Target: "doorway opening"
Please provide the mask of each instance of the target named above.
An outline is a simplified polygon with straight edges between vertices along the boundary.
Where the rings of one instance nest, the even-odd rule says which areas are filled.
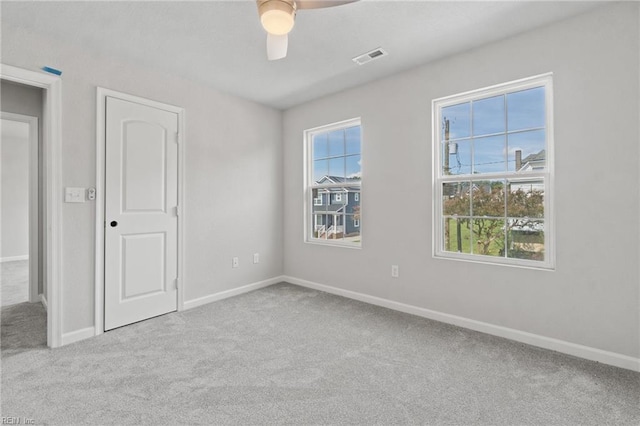
[[[18,317],[26,319],[32,314],[47,325],[40,326],[41,345],[56,347],[63,345],[61,325],[61,293],[59,289],[61,279],[60,218],[60,134],[61,78],[2,64],[0,68],[2,99],[0,106],[2,113],[2,214],[0,254],[0,266],[12,266],[2,270],[3,305],[19,306],[24,302],[33,307],[41,306],[47,314],[33,312],[21,313]],[[28,331],[17,336],[21,339],[30,338]],[[7,341],[3,324],[3,351]],[[8,285],[11,279],[13,286]]]
[[[2,102],[0,116],[0,227],[2,234],[0,245],[0,283],[2,295],[3,323],[12,324],[13,332],[3,328],[3,350],[46,346],[46,289],[42,280],[43,252],[44,206],[42,202],[41,141],[39,125],[42,121],[43,99],[42,89],[15,83],[1,81]]]

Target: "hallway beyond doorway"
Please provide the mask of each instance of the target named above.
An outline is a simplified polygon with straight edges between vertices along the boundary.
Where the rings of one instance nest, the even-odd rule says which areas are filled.
[[[2,307],[5,307],[29,301],[29,260],[18,260],[0,263],[0,271],[1,303]]]

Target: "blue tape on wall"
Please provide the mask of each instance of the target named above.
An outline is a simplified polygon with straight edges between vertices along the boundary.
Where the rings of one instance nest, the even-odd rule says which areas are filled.
[[[42,68],[43,71],[48,72],[52,74],[60,76],[62,73],[62,71],[49,67],[46,66]]]

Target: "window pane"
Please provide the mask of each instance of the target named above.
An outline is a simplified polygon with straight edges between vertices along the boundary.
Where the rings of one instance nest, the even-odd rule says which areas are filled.
[[[355,127],[352,127],[345,130],[346,151],[346,155],[353,154],[361,154],[361,129],[360,125]]]
[[[347,194],[345,191],[334,189],[332,193],[331,199],[331,203],[332,205],[341,204],[346,204],[347,202]]]
[[[353,179],[361,179],[361,155],[354,155],[346,157],[346,177]]]
[[[470,216],[470,202],[471,204],[469,193],[470,184],[467,182],[459,182],[455,183],[443,183],[443,214],[450,216],[458,215],[461,216]]]
[[[505,132],[505,114],[504,95],[479,100],[472,103],[473,110],[473,135],[478,136]]]
[[[471,133],[470,131],[471,119],[471,107],[469,102],[460,104],[454,105],[448,107],[442,108],[442,121],[443,119],[442,128],[443,130],[442,135],[443,141],[446,137],[444,127],[447,120],[449,124],[449,139],[455,139],[469,137]]]
[[[545,91],[544,87],[539,87],[512,93],[507,95],[508,131],[545,127]]]
[[[329,143],[329,156],[345,156],[344,135],[344,130],[336,130],[328,134]]]
[[[471,242],[470,221],[469,219],[449,218],[444,218],[444,250],[448,251],[466,253],[471,253]]]
[[[329,160],[316,160],[313,164],[313,178],[314,182],[319,183],[323,177],[328,175]]]
[[[544,222],[541,220],[509,219],[508,246],[507,257],[512,258],[535,260],[540,261],[544,261]]]
[[[442,151],[443,155],[443,175],[452,175],[471,174],[471,142],[467,140],[468,141],[461,141],[448,143],[443,143],[443,147]]]
[[[345,215],[346,220],[344,240],[347,242],[356,243],[360,243],[361,225],[360,217],[359,213],[356,215]]]
[[[326,134],[321,134],[313,136],[313,158],[314,160],[327,157],[328,155],[328,138]]]
[[[474,151],[473,155],[474,159],[474,173],[486,173],[505,172],[506,170],[505,154],[506,148],[506,139],[504,135],[487,137],[474,139]]]
[[[544,218],[544,182],[541,180],[533,181],[513,181],[509,182],[507,198],[507,216],[514,218]]]
[[[342,240],[344,231],[344,214],[340,213],[336,213],[327,215],[326,230],[326,238],[333,240]]]
[[[328,195],[326,190],[318,189],[313,189],[312,194],[312,201],[311,199],[312,207],[312,211],[314,214],[319,212],[323,212],[327,210],[328,202]]]
[[[505,225],[504,219],[473,218],[472,223],[473,253],[484,255],[504,257]]]
[[[500,180],[493,180],[491,181],[478,181],[472,182],[472,215],[475,217],[481,216],[494,217],[505,217],[505,205],[504,182]]]
[[[327,237],[327,226],[326,226],[328,219],[328,215],[314,214],[314,223],[312,224],[313,228],[313,238],[326,239]]]
[[[528,131],[511,134],[508,135],[509,163],[509,171],[537,171],[544,170],[546,166],[546,153],[545,149],[546,139],[545,130],[537,130],[535,131]]]
[[[345,157],[340,157],[338,158],[333,158],[329,160],[329,176],[339,178],[345,178]]]
[[[361,196],[360,192],[354,189],[353,187],[348,190],[350,191],[348,195],[349,199],[348,200],[347,213],[359,215],[360,211]]]

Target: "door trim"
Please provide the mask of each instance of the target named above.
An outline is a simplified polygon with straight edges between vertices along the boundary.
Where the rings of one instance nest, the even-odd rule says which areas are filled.
[[[29,193],[28,206],[28,253],[27,258],[29,262],[28,274],[29,290],[29,303],[36,303],[40,301],[40,297],[38,291],[38,273],[39,265],[38,258],[39,238],[38,231],[39,219],[38,214],[39,196],[38,185],[39,181],[38,158],[38,117],[1,111],[0,112],[0,119],[24,123],[29,126],[28,154],[29,170],[29,178],[28,189]]]
[[[46,208],[46,241],[45,256],[47,260],[47,266],[44,272],[47,285],[47,346],[54,348],[62,345],[62,259],[62,217],[61,150],[62,79],[52,75],[20,68],[0,63],[0,78],[6,80],[44,89],[43,110],[43,153],[45,160],[44,164]]]
[[[105,162],[106,132],[106,96],[176,113],[178,117],[178,204],[179,208],[178,221],[177,249],[178,259],[178,292],[177,311],[184,311],[184,225],[185,203],[184,176],[185,112],[184,108],[179,107],[116,91],[97,86],[96,133],[96,200],[95,247],[95,336],[104,333],[104,273],[105,209],[105,174],[106,166]]]

